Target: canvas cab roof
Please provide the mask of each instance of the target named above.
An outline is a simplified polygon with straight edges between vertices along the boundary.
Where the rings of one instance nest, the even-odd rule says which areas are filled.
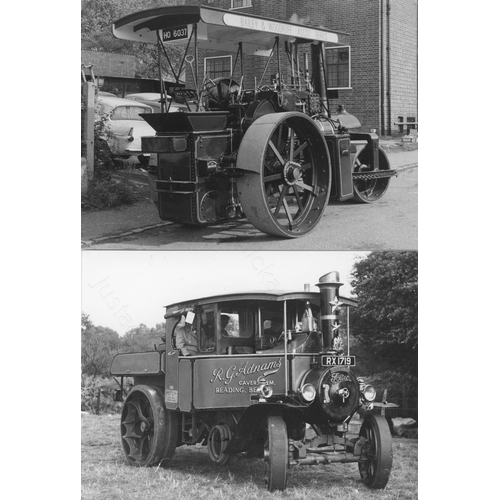
[[[281,302],[291,300],[310,300],[312,303],[320,301],[320,292],[292,291],[267,291],[244,292],[219,295],[179,302],[165,306],[166,310],[165,317],[175,317],[198,306],[219,303],[238,301],[246,302],[251,301],[276,302]],[[353,307],[357,307],[358,303],[357,299],[340,296],[339,298],[344,306]]]
[[[183,6],[169,6],[146,10],[128,15],[113,23],[113,34],[120,39],[157,44],[158,38],[164,43],[179,45],[187,44],[195,27],[197,31],[198,48],[203,49],[213,49],[229,51],[236,50],[241,41],[243,53],[267,56],[273,48],[276,36],[279,36],[281,41],[292,43],[304,43],[323,42],[328,45],[349,45],[349,34],[320,27],[308,26],[257,16],[203,6]]]

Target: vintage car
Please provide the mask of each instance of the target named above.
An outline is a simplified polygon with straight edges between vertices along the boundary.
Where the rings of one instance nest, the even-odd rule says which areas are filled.
[[[166,306],[165,341],[150,352],[125,353],[116,355],[112,361],[111,374],[121,378],[115,399],[122,401],[125,394],[120,426],[121,441],[126,460],[133,466],[167,465],[178,446],[201,444],[207,446],[210,461],[222,467],[236,454],[263,458],[263,476],[269,491],[286,489],[288,470],[294,466],[354,462],[358,464],[362,482],[372,488],[384,488],[388,482],[392,466],[392,441],[388,424],[384,417],[370,412],[377,405],[375,388],[354,373],[357,358],[351,353],[349,333],[349,308],[357,305],[357,301],[339,295],[340,281],[338,272],[331,272],[319,278],[319,292],[312,292],[307,284],[302,291],[237,293],[186,301]],[[133,389],[127,390],[123,380],[133,376]],[[359,413],[364,411],[364,423],[358,420]],[[347,318],[343,327],[340,322],[341,317]]]
[[[125,99],[99,94],[97,99],[96,114],[96,119],[104,119],[106,123],[105,125],[109,132],[105,138],[112,154],[116,160],[128,159],[133,156],[137,157],[142,166],[151,166],[156,165],[156,155],[143,152],[141,146],[141,140],[143,136],[148,136],[155,131],[152,128],[140,115],[153,113],[153,107],[133,100]]]
[[[161,103],[162,93],[144,92],[145,93],[128,94],[125,99],[135,100],[142,103],[146,104],[152,107],[155,113],[161,112]],[[176,99],[169,95],[166,95],[166,107],[169,112],[182,112],[189,111],[188,105],[185,104],[184,101],[178,102]]]

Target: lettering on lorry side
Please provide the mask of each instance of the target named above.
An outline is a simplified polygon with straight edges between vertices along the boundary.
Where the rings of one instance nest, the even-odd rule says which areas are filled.
[[[281,357],[280,359],[260,364],[247,362],[242,366],[238,368],[236,365],[232,365],[227,369],[220,367],[214,369],[210,381],[212,384],[216,381],[220,381],[227,385],[229,385],[234,379],[243,375],[250,375],[261,372],[266,376],[273,374],[279,371],[281,364]]]

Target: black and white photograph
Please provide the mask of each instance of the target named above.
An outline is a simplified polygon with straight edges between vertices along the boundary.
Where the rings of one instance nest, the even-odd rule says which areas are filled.
[[[220,499],[307,498],[417,499],[418,495],[419,380],[418,329],[418,0],[187,0],[81,0],[81,499],[192,498]]]
[[[418,397],[418,252],[157,252],[83,252],[81,340],[82,384],[82,498],[137,498],[147,485],[149,498],[273,498],[277,492],[286,490],[289,498],[332,498],[347,495],[378,499],[380,489],[386,498],[417,498]]]
[[[230,250],[314,250],[417,249],[418,149],[417,0],[285,1],[247,1],[83,0],[82,5],[82,247],[87,249]]]

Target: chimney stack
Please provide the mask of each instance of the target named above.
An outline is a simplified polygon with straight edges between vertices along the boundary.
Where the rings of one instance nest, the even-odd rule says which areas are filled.
[[[339,301],[339,288],[344,284],[340,282],[340,276],[338,272],[333,271],[319,278],[319,283],[315,284],[320,288],[321,300],[320,299],[321,314],[320,320],[323,337],[323,346],[324,350],[329,351],[332,349],[333,343],[333,339],[336,334],[337,326],[339,324],[338,315],[338,310],[334,311],[332,310],[332,306]]]

